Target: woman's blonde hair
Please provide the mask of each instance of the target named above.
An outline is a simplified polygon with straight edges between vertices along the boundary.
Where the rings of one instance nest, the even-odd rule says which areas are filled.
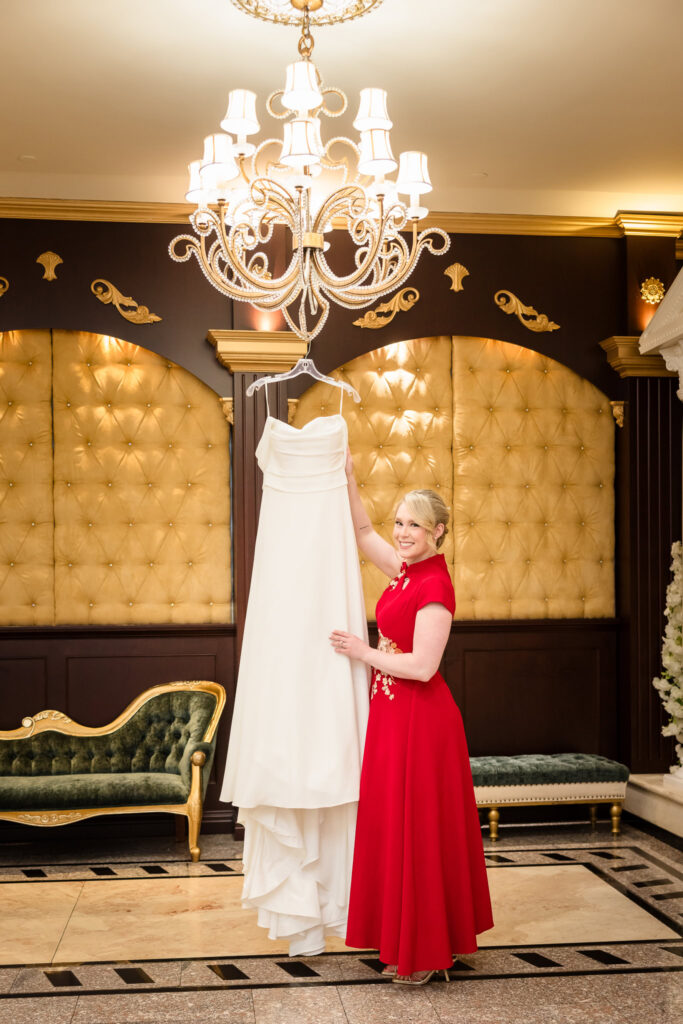
[[[449,510],[440,496],[434,491],[427,489],[409,491],[397,505],[405,504],[413,520],[427,531],[428,542],[437,549],[441,547],[448,532]],[[434,542],[433,535],[438,525],[442,525],[444,529],[440,536]]]

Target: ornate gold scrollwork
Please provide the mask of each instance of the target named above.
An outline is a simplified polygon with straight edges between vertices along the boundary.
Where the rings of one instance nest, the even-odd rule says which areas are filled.
[[[46,720],[63,723],[70,723],[72,719],[60,711],[49,709],[38,713],[33,716],[27,716],[22,719],[22,726],[29,730],[28,736],[31,736],[37,723]]]
[[[619,401],[610,401],[610,404],[615,421],[618,427],[623,428],[624,424],[624,414],[625,402],[621,400]]]
[[[232,397],[224,397],[219,399],[224,416],[229,425],[234,425],[234,402]]]
[[[9,287],[9,283],[7,279],[3,277],[0,277],[0,298],[8,291]]]
[[[56,267],[64,262],[62,258],[54,252],[50,251],[45,251],[37,257],[36,262],[44,267],[43,279],[50,281],[56,280]]]
[[[357,326],[364,328],[379,329],[391,322],[398,312],[407,311],[415,305],[420,296],[419,291],[413,287],[408,287],[399,291],[388,301],[367,312],[364,316],[352,323]]]
[[[31,824],[48,825],[56,825],[80,819],[83,814],[79,811],[65,811],[61,812],[46,813],[42,812],[36,813],[23,812],[16,815],[17,820],[24,821]]]
[[[95,279],[91,285],[91,290],[102,303],[114,305],[121,316],[131,323],[140,324],[159,322],[162,318],[150,312],[148,307],[139,304],[133,298],[124,296],[112,283],[104,279]]]
[[[549,320],[546,314],[540,314],[531,306],[525,305],[512,293],[506,290],[499,290],[494,297],[495,303],[507,314],[515,314],[521,323],[528,329],[535,332],[555,331],[561,326]]]
[[[456,292],[464,290],[462,282],[465,276],[469,276],[469,272],[465,266],[457,262],[447,267],[443,274],[451,278],[451,290]]]

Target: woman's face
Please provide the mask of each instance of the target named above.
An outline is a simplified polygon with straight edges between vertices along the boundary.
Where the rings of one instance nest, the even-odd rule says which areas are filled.
[[[406,505],[401,503],[396,512],[393,534],[395,546],[402,560],[410,564],[435,554],[435,550],[428,540],[429,535],[428,531],[413,520]],[[437,531],[441,533],[441,527],[437,527]]]

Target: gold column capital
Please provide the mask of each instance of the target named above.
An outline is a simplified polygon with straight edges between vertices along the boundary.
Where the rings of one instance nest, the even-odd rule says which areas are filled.
[[[641,355],[639,348],[639,336],[612,336],[600,342],[600,347],[606,352],[608,361],[612,367],[622,378],[631,377],[676,377],[678,373],[667,369],[663,357],[657,354]]]
[[[217,360],[231,372],[285,372],[293,367],[298,360],[306,355],[307,344],[290,331],[265,332],[252,330],[208,330],[207,338],[215,348]]]
[[[670,213],[631,211],[618,211],[615,217],[615,222],[625,235],[656,236],[662,237],[666,236],[677,238],[683,231],[683,213]]]

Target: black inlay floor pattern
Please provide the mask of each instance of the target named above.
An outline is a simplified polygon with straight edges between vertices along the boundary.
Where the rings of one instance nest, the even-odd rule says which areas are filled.
[[[137,967],[123,967],[119,968],[114,968],[116,972],[125,983],[130,985],[137,984],[153,984],[153,980],[144,969]]]
[[[63,968],[20,968],[15,984],[0,1000],[68,995],[76,989],[80,995],[141,991],[208,991],[220,986],[255,988],[320,985],[387,983],[380,975],[384,965],[374,955],[348,952],[288,960],[270,954],[233,956],[219,962],[195,957],[162,961],[147,958],[133,962],[84,963]],[[539,946],[483,947],[476,955],[459,957],[452,969],[472,980],[541,977],[560,974],[566,976],[683,971],[683,944],[670,939],[605,943],[552,943]],[[617,851],[575,845],[564,855],[540,846],[506,847],[505,854],[486,853],[491,870],[503,870],[518,866],[549,866],[548,861],[584,866],[683,937],[683,928],[677,910],[667,902],[683,897],[679,872],[670,863],[640,846],[623,845]],[[240,872],[219,859],[190,867],[184,860],[155,863],[128,862],[126,868],[152,883],[157,876],[207,877],[229,872],[234,876]],[[85,866],[84,877],[119,878],[120,865]],[[58,866],[44,865],[44,868],[22,869],[24,877],[52,879]],[[169,967],[178,966],[180,981],[168,986]],[[344,960],[343,981],[337,962]],[[669,892],[652,891],[668,885],[672,888]],[[631,880],[636,870],[647,875]],[[276,981],[275,966],[283,980]]]
[[[303,961],[293,960],[284,961],[276,961],[278,966],[285,972],[294,978],[301,978],[320,977],[320,975],[307,964]]]
[[[582,955],[598,963],[607,965],[628,964],[629,961],[610,952],[602,949],[597,949],[587,950],[581,949],[577,951]]]
[[[72,970],[54,970],[52,971],[44,971],[45,975],[51,984],[55,987],[67,987],[82,986],[82,983]]]

